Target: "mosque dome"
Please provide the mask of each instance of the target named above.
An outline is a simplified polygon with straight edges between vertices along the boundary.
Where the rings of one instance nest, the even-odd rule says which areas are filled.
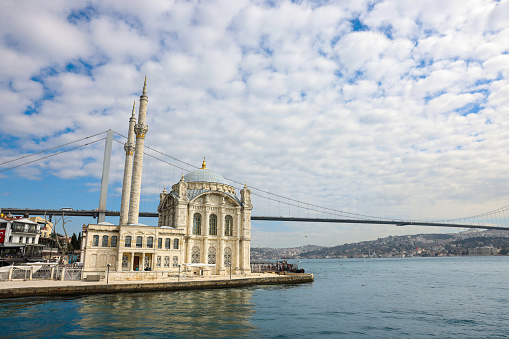
[[[189,183],[192,182],[208,182],[224,184],[228,185],[225,179],[219,174],[206,168],[206,164],[204,159],[201,169],[196,170],[189,173],[184,176],[184,180]]]

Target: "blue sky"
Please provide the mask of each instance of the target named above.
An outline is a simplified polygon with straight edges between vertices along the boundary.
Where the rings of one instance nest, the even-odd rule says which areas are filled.
[[[159,1],[87,2],[53,1],[49,2],[3,1],[0,5],[0,97],[3,108],[0,112],[0,156],[4,162],[111,129],[125,136],[133,101],[140,97],[144,76],[148,76],[148,124],[147,145],[198,167],[205,155],[209,168],[237,182],[309,203],[355,213],[409,219],[449,219],[478,214],[508,205],[509,93],[509,1],[458,1],[242,1],[234,1]],[[1,173],[0,207],[98,208],[99,191],[104,141],[86,147]],[[373,226],[257,223],[253,223],[253,245],[278,247],[311,244],[332,245],[398,234],[452,230]],[[144,170],[142,210],[155,211],[162,186],[170,186],[190,167],[176,168],[148,159]],[[123,159],[122,145],[115,141],[107,208],[119,210]],[[255,200],[254,214],[281,213],[279,204],[269,205],[264,199]],[[77,233],[88,220],[74,218],[69,227]]]

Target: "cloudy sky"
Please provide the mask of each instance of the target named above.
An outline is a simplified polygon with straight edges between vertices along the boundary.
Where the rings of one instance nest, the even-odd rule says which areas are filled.
[[[1,1],[0,6],[0,120],[0,207],[11,207],[92,209],[98,207],[104,140],[79,149],[12,169],[7,169],[53,153],[46,153],[6,163],[15,159],[109,130],[126,135],[133,102],[140,97],[145,75],[148,79],[147,145],[165,154],[149,151],[166,162],[145,156],[142,211],[156,211],[159,191],[175,182],[192,167],[173,160],[168,155],[198,167],[206,156],[208,168],[248,186],[323,207],[360,214],[408,219],[453,219],[490,211],[509,204],[509,107],[509,1],[464,0],[394,1],[224,1],[86,1]],[[253,246],[283,247],[310,244],[333,245],[398,234],[458,231],[453,229],[413,228],[386,226],[253,222]],[[115,136],[107,209],[119,210],[124,155],[121,136]],[[312,216],[301,203],[293,207],[256,196],[254,215]],[[68,229],[77,232],[92,219],[74,218]],[[100,139],[105,134],[68,146],[68,148]],[[275,199],[272,195],[253,190],[257,194]]]

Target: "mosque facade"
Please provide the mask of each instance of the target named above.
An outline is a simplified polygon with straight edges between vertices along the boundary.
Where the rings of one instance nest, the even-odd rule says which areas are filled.
[[[201,168],[182,176],[179,182],[175,183],[169,193],[165,187],[160,195],[158,226],[149,226],[138,223],[143,157],[144,139],[148,132],[148,126],[145,122],[148,99],[145,80],[137,124],[134,106],[129,123],[128,139],[124,147],[126,155],[119,224],[103,223],[84,225],[81,258],[83,264],[84,276],[102,274],[109,270],[116,279],[136,279],[140,271],[149,272],[156,275],[171,275],[184,270],[191,273],[209,275],[250,274],[251,211],[253,207],[251,203],[251,192],[245,185],[238,198],[235,189],[219,174],[207,168],[205,158]]]

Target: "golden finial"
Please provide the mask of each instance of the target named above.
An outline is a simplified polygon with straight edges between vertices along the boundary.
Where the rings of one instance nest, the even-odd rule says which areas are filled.
[[[134,100],[132,112],[132,116],[135,117],[135,106],[136,100]]]
[[[202,164],[202,168],[200,169],[206,169],[206,167],[205,156]]]
[[[145,76],[145,78],[143,90],[143,94],[146,94],[147,78],[147,76]]]

